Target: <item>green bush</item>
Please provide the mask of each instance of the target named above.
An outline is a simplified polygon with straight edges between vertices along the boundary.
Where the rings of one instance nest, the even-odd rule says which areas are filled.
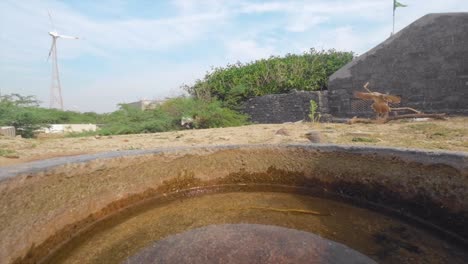
[[[233,126],[239,126],[247,123],[247,117],[230,109],[222,107],[221,103],[217,101],[206,102],[201,100],[183,97],[178,98],[170,99],[155,109],[143,111],[126,105],[121,105],[120,109],[108,115],[104,120],[104,125],[99,132],[100,135],[129,134],[142,133],[150,133],[184,129],[181,125],[181,121],[183,117],[189,118],[193,119],[193,128],[209,128]]]
[[[206,128],[229,127],[238,126],[243,125],[247,123],[247,116],[238,113],[230,109],[222,107],[220,101],[214,101],[205,105],[202,101],[196,101],[201,105],[193,115],[195,118],[194,124],[195,128]]]
[[[174,120],[176,126],[181,127],[180,125],[182,117],[188,117],[193,119],[193,124],[194,128],[210,128],[236,126],[247,124],[247,116],[244,115],[222,106],[221,102],[215,100],[209,101],[205,101],[192,98],[180,97],[178,98],[170,99],[164,103],[157,109],[166,113]]]
[[[17,134],[26,137],[34,137],[34,131],[38,129],[44,125],[43,121],[37,113],[32,110],[37,108],[38,102],[34,97],[30,96],[22,96],[18,94],[13,94],[9,95],[5,95],[0,97],[0,125],[14,126]]]
[[[102,118],[101,115],[94,113],[82,113],[70,111],[63,111],[55,109],[48,109],[39,107],[39,101],[33,96],[24,96],[17,94],[12,94],[8,95],[0,96],[0,125],[9,126],[14,126],[17,134],[27,138],[34,137],[37,130],[46,127],[50,124],[61,124],[65,123],[69,124],[80,123],[99,123]]]
[[[212,98],[222,101],[224,106],[227,106],[233,109],[237,109],[240,103],[248,97],[287,92],[293,89],[310,91],[323,89],[327,89],[327,82],[330,75],[347,63],[351,61],[354,55],[352,52],[341,52],[333,50],[325,51],[318,51],[311,49],[310,51],[300,55],[289,54],[284,57],[272,57],[245,64],[240,63],[230,64],[225,67],[215,68],[206,74],[203,79],[197,80],[193,86],[184,86],[185,90],[194,97],[203,100],[209,100]]]
[[[143,133],[150,133],[166,131],[176,129],[174,120],[166,113],[157,109],[157,110],[142,111],[142,110],[134,108],[130,106],[122,104],[118,110],[109,114],[103,118],[103,126],[98,133],[101,135],[128,134]]]
[[[318,107],[317,103],[313,100],[310,100],[309,118],[311,122],[314,122],[319,121],[320,117],[320,113],[317,112]]]
[[[247,117],[230,109],[223,107],[221,103],[215,100],[209,101],[205,101],[192,98],[181,97],[168,100],[155,109],[143,111],[121,103],[119,110],[108,114],[82,113],[52,109],[38,108],[37,101],[33,101],[33,97],[23,97],[19,95],[0,97],[0,125],[10,125],[15,127],[18,134],[24,137],[33,137],[37,131],[54,123],[64,123],[68,124],[79,123],[97,123],[103,126],[98,132],[89,131],[78,133],[70,133],[65,136],[74,137],[97,135],[133,134],[138,133],[150,133],[184,129],[181,125],[181,119],[184,117],[193,118],[193,128],[209,128],[233,126],[239,126],[247,123]]]
[[[14,119],[8,124],[15,127],[17,133],[23,137],[28,138],[34,137],[35,131],[43,127],[47,126],[47,125],[36,112],[33,111],[29,108],[22,109],[18,109],[18,112],[14,115]]]
[[[13,150],[0,148],[0,157],[3,157],[12,155],[16,154],[16,151]]]

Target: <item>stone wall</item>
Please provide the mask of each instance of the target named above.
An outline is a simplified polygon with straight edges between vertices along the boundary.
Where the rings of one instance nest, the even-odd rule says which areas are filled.
[[[366,116],[373,115],[369,102],[354,98],[353,91],[364,91],[362,87],[366,82],[370,82],[369,88],[374,91],[402,96],[401,106],[413,107],[428,113],[435,112],[443,112],[451,114],[468,114],[468,13],[446,13],[442,14],[431,14],[424,16],[371,50],[354,60],[332,75],[328,81],[330,114],[337,117]]]
[[[97,125],[95,124],[51,124],[50,127],[44,128],[41,130],[45,133],[71,133],[75,132],[80,133],[78,132],[92,131],[96,131],[97,129]]]
[[[308,91],[298,91],[294,90],[287,94],[274,94],[252,98],[247,100],[243,106],[243,110],[242,111],[250,116],[250,120],[254,123],[275,123],[294,122],[304,120],[309,120],[310,106],[310,101],[314,100],[319,106],[318,112],[324,113],[328,112],[326,91],[323,92],[317,91],[312,92]]]

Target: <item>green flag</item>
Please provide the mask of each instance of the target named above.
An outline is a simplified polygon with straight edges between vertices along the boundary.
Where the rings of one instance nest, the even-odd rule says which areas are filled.
[[[401,3],[396,0],[394,0],[394,10],[398,7],[407,7],[407,5]]]

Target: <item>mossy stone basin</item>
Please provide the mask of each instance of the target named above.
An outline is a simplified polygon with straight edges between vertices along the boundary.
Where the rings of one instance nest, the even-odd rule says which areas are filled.
[[[376,209],[386,214],[396,216],[430,230],[439,237],[465,245],[468,238],[468,154],[459,152],[440,152],[385,148],[326,145],[253,145],[202,147],[125,151],[53,159],[0,168],[0,263],[39,262],[80,232],[99,221],[136,204],[172,193],[190,189],[192,193],[207,187],[240,185],[245,186],[263,185],[300,187],[313,196],[342,200],[360,206]]]

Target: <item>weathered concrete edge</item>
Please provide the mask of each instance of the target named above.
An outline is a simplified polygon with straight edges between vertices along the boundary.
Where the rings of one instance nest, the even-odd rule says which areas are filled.
[[[461,171],[468,171],[468,153],[455,151],[440,151],[412,149],[385,147],[324,144],[248,144],[246,145],[229,145],[207,146],[185,147],[160,148],[148,150],[135,150],[104,152],[95,154],[62,157],[43,160],[5,167],[0,168],[0,182],[22,174],[33,174],[47,171],[51,169],[70,164],[77,163],[86,163],[95,160],[101,160],[137,156],[141,156],[168,153],[174,153],[178,151],[194,151],[198,150],[217,151],[236,149],[283,148],[300,148],[324,152],[338,152],[365,155],[390,156],[395,156],[410,161],[425,164],[445,164]]]

